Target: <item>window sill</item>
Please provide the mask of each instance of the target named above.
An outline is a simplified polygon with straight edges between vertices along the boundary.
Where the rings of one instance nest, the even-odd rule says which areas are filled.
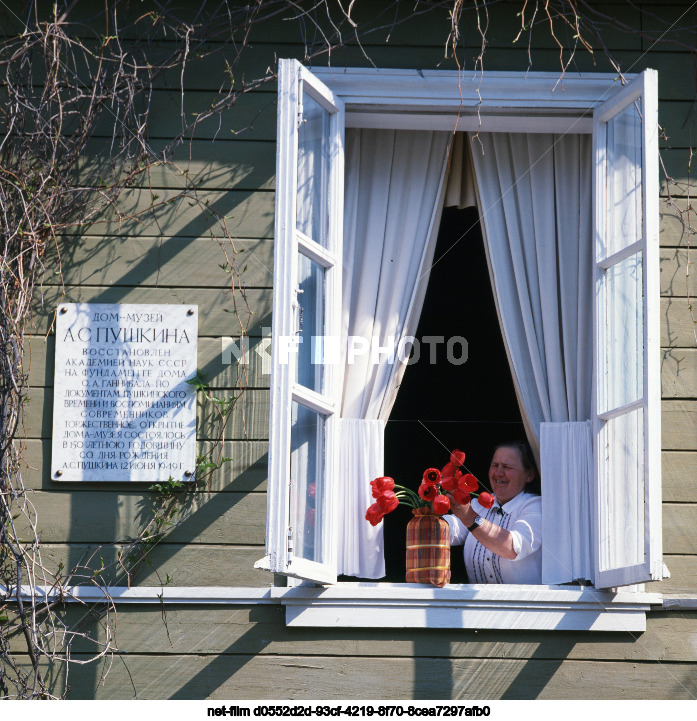
[[[697,601],[694,597],[679,599],[664,598],[658,593],[622,591],[615,593],[579,587],[530,585],[475,585],[455,584],[439,589],[416,584],[360,583],[341,583],[327,587],[301,586],[284,588],[208,587],[112,587],[106,590],[115,604],[150,604],[236,605],[279,604],[286,608],[286,625],[295,627],[396,628],[453,628],[539,630],[644,631],[646,627],[646,613],[654,606],[678,610],[697,608]],[[104,590],[91,586],[67,588],[62,601],[87,603],[104,601]],[[55,599],[55,589],[38,587],[33,590],[39,597]],[[29,597],[33,591],[27,587],[22,596]],[[0,598],[7,590],[0,587]]]
[[[305,586],[272,590],[286,608],[286,625],[291,626],[381,628],[465,628],[488,629],[623,631],[641,632],[646,629],[646,614],[652,604],[662,604],[662,595],[654,593],[597,591],[593,588],[554,586],[496,585],[450,585],[441,589],[414,584],[360,583],[342,583],[322,588]]]

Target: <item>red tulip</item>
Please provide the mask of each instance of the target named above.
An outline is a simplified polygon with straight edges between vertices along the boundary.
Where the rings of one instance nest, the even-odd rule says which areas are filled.
[[[434,485],[438,484],[441,480],[441,473],[438,469],[434,468],[428,468],[423,474],[423,482],[430,485]]]
[[[495,499],[489,492],[483,492],[479,494],[478,500],[481,505],[485,508],[489,509],[494,505]]]
[[[433,501],[433,510],[435,514],[440,515],[447,513],[450,509],[450,500],[445,496],[439,493]]]
[[[307,489],[307,493],[310,498],[315,498],[316,494],[316,484],[315,482],[311,482],[310,484],[309,482]]]
[[[372,481],[371,482],[372,489],[372,494],[374,498],[378,498],[383,492],[389,490],[393,490],[395,486],[394,480],[390,477],[379,477]]]
[[[430,484],[422,483],[418,490],[418,495],[423,499],[427,501],[431,501],[439,494],[435,486]]]
[[[316,509],[312,508],[309,508],[306,513],[306,520],[309,526],[314,527],[315,525],[315,519]]]
[[[451,452],[450,462],[459,467],[463,465],[465,460],[465,452],[456,449]]]
[[[366,520],[370,522],[372,526],[377,526],[382,520],[385,514],[385,512],[382,508],[378,503],[374,503],[368,509],[365,516]]]
[[[452,462],[448,462],[443,468],[441,472],[443,476],[450,476],[454,475],[455,471],[457,470],[457,466]]]
[[[454,470],[453,474],[447,475],[444,472],[440,483],[442,489],[448,491],[453,491],[457,489],[459,485],[459,482],[462,476],[462,472],[458,470]]]
[[[457,503],[464,505],[470,502],[471,496],[470,498],[470,493],[459,489],[456,489],[453,493],[453,497]]]
[[[458,488],[464,491],[473,492],[477,491],[479,484],[478,479],[473,475],[467,472],[462,478],[458,484]]]
[[[394,510],[399,504],[399,500],[394,491],[388,490],[378,497],[377,498],[377,503],[383,510],[385,514]]]

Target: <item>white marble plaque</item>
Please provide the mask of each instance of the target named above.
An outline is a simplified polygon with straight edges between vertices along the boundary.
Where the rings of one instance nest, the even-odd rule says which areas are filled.
[[[51,478],[55,481],[107,481],[156,483],[170,479],[189,480],[195,471],[196,445],[196,390],[188,381],[196,375],[198,318],[197,305],[59,304],[57,312]]]

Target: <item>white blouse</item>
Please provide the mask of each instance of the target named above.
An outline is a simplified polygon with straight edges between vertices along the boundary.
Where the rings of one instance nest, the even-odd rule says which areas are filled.
[[[501,507],[497,500],[492,508],[486,510],[475,498],[471,502],[472,508],[481,516],[492,523],[506,529],[511,533],[514,549],[517,555],[515,559],[504,559],[486,548],[468,531],[460,519],[451,514],[443,516],[450,526],[451,546],[464,544],[464,558],[469,583],[540,584],[542,559],[541,546],[542,518],[540,497],[522,492]]]

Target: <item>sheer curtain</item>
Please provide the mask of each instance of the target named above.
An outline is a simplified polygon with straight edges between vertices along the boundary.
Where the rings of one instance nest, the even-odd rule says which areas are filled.
[[[405,366],[398,359],[408,357],[408,341],[416,329],[426,289],[443,203],[443,188],[451,133],[360,129],[346,132],[346,159],[342,338],[348,339],[343,349],[344,378],[340,430],[340,464],[343,496],[339,501],[339,573],[375,579],[385,575],[382,524],[372,528],[365,519],[365,512],[373,501],[369,481],[383,474],[384,425],[390,413]]]
[[[500,322],[526,429],[533,446],[540,443],[542,424],[554,423],[545,432],[541,458],[543,512],[545,535],[543,545],[543,583],[558,583],[592,577],[592,556],[584,551],[591,546],[589,515],[592,473],[589,423],[592,395],[592,274],[591,137],[583,135],[480,133],[470,140],[482,226]]]

